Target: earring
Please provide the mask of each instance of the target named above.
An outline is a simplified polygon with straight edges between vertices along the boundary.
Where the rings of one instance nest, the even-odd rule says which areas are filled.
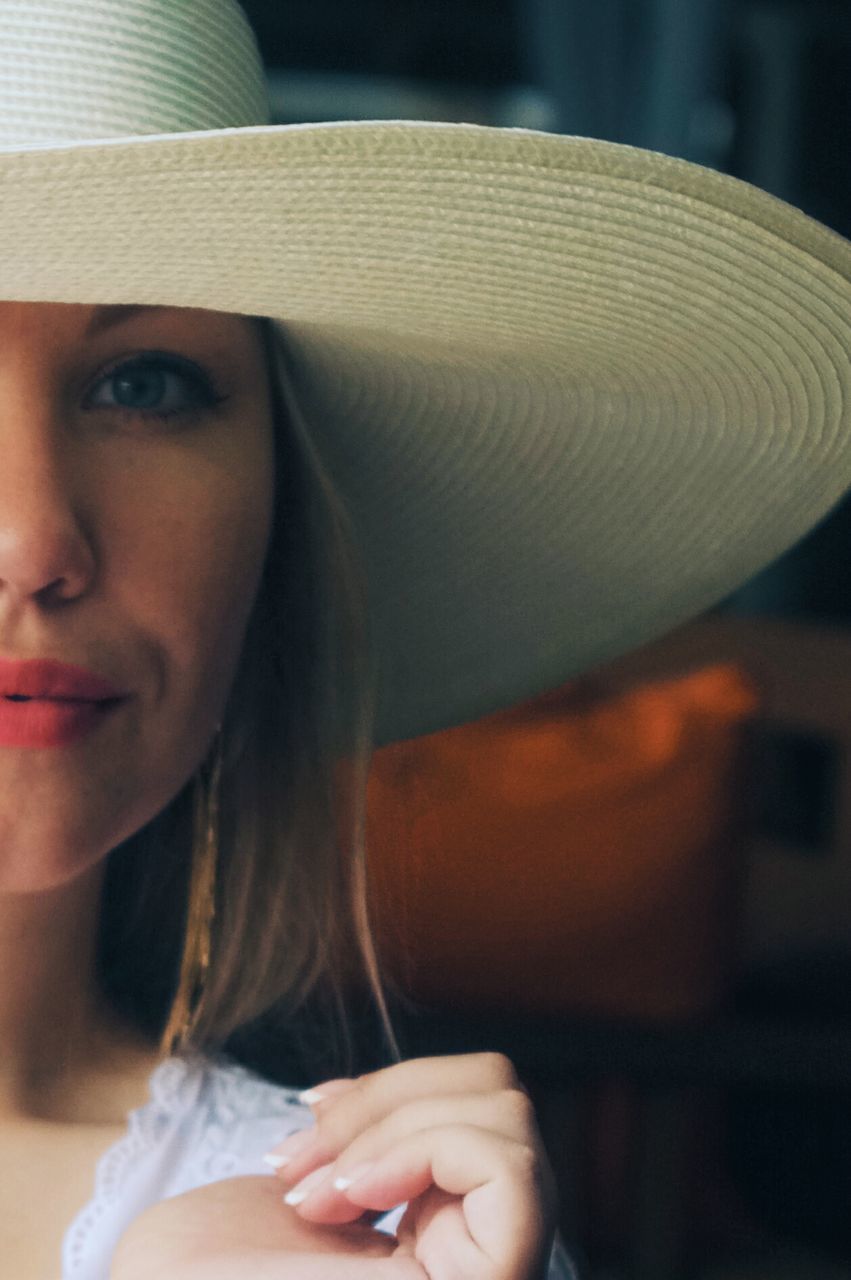
[[[218,856],[218,831],[219,793],[223,751],[220,723],[206,769],[202,766],[195,774],[193,792],[193,847],[183,951],[178,982],[167,1024],[160,1043],[161,1052],[167,1057],[185,1046],[196,1023],[210,962],[212,926],[215,912],[216,875]]]

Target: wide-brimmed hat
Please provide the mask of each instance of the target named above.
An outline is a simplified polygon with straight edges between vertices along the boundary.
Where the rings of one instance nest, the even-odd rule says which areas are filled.
[[[0,7],[0,299],[53,302],[166,304],[270,316],[283,336],[299,406],[351,514],[366,563],[379,676],[379,743],[463,722],[552,687],[662,633],[720,601],[814,527],[851,483],[851,244],[800,212],[739,180],[663,155],[605,142],[529,131],[407,121],[273,126],[257,43],[233,0],[6,0]]]

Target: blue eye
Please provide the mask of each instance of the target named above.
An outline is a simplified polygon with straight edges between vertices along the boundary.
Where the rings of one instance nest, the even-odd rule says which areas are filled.
[[[209,409],[228,398],[217,394],[209,379],[197,366],[170,356],[148,353],[143,356],[126,361],[100,380],[93,395],[86,399],[86,407],[114,410],[123,414],[166,419],[178,415],[190,415],[204,409]],[[111,392],[105,400],[100,392],[103,387]]]

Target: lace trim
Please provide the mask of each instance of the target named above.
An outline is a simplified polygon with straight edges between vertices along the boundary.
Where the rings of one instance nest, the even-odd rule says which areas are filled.
[[[148,1083],[149,1099],[128,1114],[126,1132],[104,1152],[97,1163],[92,1197],[73,1220],[64,1238],[62,1253],[63,1275],[71,1276],[79,1272],[86,1262],[85,1254],[91,1233],[104,1214],[113,1207],[121,1192],[128,1172],[140,1155],[154,1146],[161,1138],[181,1106],[185,1104],[190,1089],[200,1087],[199,1063],[195,1060],[173,1057],[162,1060],[152,1072]]]
[[[277,1142],[312,1123],[312,1116],[305,1104],[299,1102],[297,1090],[282,1087],[252,1073],[240,1065],[221,1057],[209,1065],[205,1082],[205,1121],[201,1138],[185,1167],[183,1180],[187,1188],[223,1179],[240,1173],[245,1145],[239,1132],[254,1121],[278,1118],[289,1120],[270,1138],[270,1142]]]
[[[211,1107],[225,1124],[273,1115],[285,1115],[295,1106],[304,1116],[311,1117],[310,1109],[299,1100],[299,1090],[276,1084],[251,1072],[247,1068],[222,1056],[210,1064],[208,1076],[212,1092]]]

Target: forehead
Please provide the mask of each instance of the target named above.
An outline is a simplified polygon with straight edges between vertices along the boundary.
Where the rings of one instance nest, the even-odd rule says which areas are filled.
[[[238,313],[148,304],[106,304],[87,308],[90,314],[86,328],[87,334],[92,335],[140,316],[149,316],[196,324],[200,323],[236,326],[253,326],[263,323],[263,318]]]
[[[135,320],[141,323],[146,319],[184,334],[219,335],[231,341],[241,334],[256,330],[263,322],[259,317],[201,309],[149,304],[94,304],[0,301],[0,329],[5,339],[66,335],[70,338],[86,340]]]
[[[91,309],[89,318],[86,328],[86,336],[93,336],[104,330],[143,314],[161,315],[165,312],[178,309],[153,306],[122,304],[97,305]]]
[[[0,314],[9,313],[53,314],[60,316],[88,318],[100,327],[139,315],[153,315],[191,318],[196,317],[206,317],[224,320],[243,320],[259,318],[235,312],[221,311],[205,308],[184,307],[175,305],[146,303],[134,304],[93,304],[74,302],[9,300],[0,298]]]

